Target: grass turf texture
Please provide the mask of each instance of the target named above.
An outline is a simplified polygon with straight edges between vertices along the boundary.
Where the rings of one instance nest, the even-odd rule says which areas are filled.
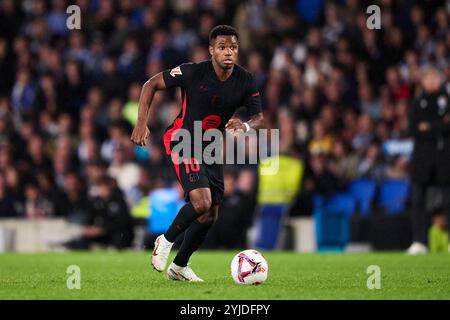
[[[159,273],[152,269],[149,262],[149,252],[100,252],[28,253],[8,253],[0,254],[0,299],[189,299],[337,299],[450,299],[450,254],[418,256],[408,256],[403,253],[304,254],[281,252],[264,252],[269,264],[269,278],[264,284],[257,286],[244,286],[235,284],[230,275],[229,266],[236,251],[202,251],[195,253],[191,260],[191,265],[196,273],[206,281],[205,283],[191,283],[170,281],[165,278],[165,273]],[[66,281],[69,276],[66,272],[69,265],[78,265],[81,269],[81,290],[67,290]],[[371,265],[378,265],[381,270],[381,290],[367,290],[367,268]],[[172,252],[170,260],[175,256]]]

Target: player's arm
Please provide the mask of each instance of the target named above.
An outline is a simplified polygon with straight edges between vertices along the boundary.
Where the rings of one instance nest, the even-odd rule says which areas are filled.
[[[143,146],[146,145],[150,132],[147,126],[149,110],[154,97],[155,92],[159,90],[165,90],[166,87],[162,71],[154,76],[144,83],[142,87],[139,103],[137,122],[135,127],[131,136],[131,141],[136,144]]]
[[[243,104],[246,108],[250,116],[250,120],[246,122],[243,122],[239,119],[233,116],[227,123],[225,126],[226,129],[232,132],[239,130],[243,130],[243,132],[248,132],[251,128],[256,130],[265,127],[265,123],[262,111],[260,94],[258,90],[253,76],[249,75],[247,89],[245,98]]]
[[[243,122],[239,119],[234,117],[229,120],[225,126],[226,129],[232,131],[243,130],[241,131],[246,132],[251,129],[255,129],[256,130],[265,127],[265,123],[262,111],[251,116],[249,121],[245,122]]]

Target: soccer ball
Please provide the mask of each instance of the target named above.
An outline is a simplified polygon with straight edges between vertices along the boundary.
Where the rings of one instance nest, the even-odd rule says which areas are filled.
[[[259,252],[255,250],[245,250],[235,255],[231,263],[231,274],[234,281],[239,284],[260,284],[264,282],[267,278],[268,274],[268,265],[267,261],[263,255]]]

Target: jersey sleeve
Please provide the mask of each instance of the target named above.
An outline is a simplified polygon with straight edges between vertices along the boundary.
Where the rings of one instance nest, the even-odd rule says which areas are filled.
[[[249,74],[249,82],[244,100],[244,106],[247,110],[250,116],[252,116],[258,113],[262,113],[261,100],[260,93],[256,85],[256,83],[253,76]]]
[[[167,88],[178,87],[186,87],[187,84],[192,77],[195,71],[196,63],[185,63],[172,69],[169,69],[162,71],[165,84]]]

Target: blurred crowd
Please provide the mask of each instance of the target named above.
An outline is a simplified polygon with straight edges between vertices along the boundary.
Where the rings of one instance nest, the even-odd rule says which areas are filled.
[[[381,7],[381,30],[368,30],[366,9],[373,1],[343,0],[339,1],[303,0],[292,1],[274,0],[229,1],[221,0],[47,0],[2,0],[0,6],[0,216],[38,217],[63,216],[76,223],[92,225],[102,210],[111,211],[107,201],[118,201],[125,217],[152,190],[173,185],[174,176],[165,160],[162,145],[162,133],[180,111],[180,97],[177,91],[157,92],[150,113],[151,144],[147,147],[134,146],[129,139],[135,122],[141,86],[151,75],[188,61],[198,62],[208,58],[208,33],[216,24],[231,24],[240,32],[240,63],[254,75],[261,94],[268,128],[280,128],[282,153],[295,155],[304,162],[306,170],[293,214],[311,214],[311,203],[306,195],[316,193],[327,195],[339,190],[356,177],[370,177],[378,181],[387,178],[408,178],[408,162],[411,149],[408,128],[408,114],[411,100],[419,90],[420,70],[423,65],[434,64],[450,79],[450,4],[443,1],[375,1]],[[230,169],[227,193],[231,196],[253,196],[257,178],[255,168],[242,171],[235,167]],[[66,7],[76,3],[81,9],[81,30],[67,30]],[[102,233],[89,230],[96,236]]]

